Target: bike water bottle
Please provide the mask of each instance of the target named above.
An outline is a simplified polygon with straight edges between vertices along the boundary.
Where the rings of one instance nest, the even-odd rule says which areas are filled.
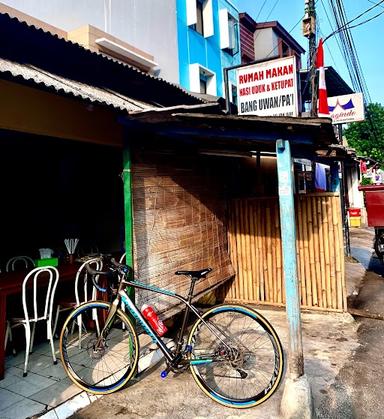
[[[152,328],[156,331],[157,335],[161,337],[162,336],[167,332],[167,329],[163,322],[158,317],[153,307],[147,304],[144,304],[141,308],[141,312],[145,318],[150,324]]]

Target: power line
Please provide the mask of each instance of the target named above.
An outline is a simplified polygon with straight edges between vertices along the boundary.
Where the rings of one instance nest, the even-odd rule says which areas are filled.
[[[304,16],[302,16],[297,22],[288,32],[290,35],[291,33],[299,24],[300,23],[301,23]],[[267,59],[279,46],[278,43],[266,56]]]
[[[268,19],[271,14],[279,1],[280,0],[276,0],[269,13],[266,19],[264,20],[267,21],[268,21]],[[260,34],[260,30],[256,35],[254,39],[254,46],[256,43],[257,39]],[[256,19],[256,24],[257,22],[257,17]]]
[[[276,0],[270,11],[265,20],[268,21],[269,18],[273,11],[277,5],[279,1],[280,0]]]
[[[383,0],[378,3],[374,3],[374,6],[363,12],[353,19],[348,21],[347,22],[346,14],[342,0],[328,0],[333,10],[337,28],[334,32],[337,33],[342,43],[344,57],[346,61],[347,67],[350,74],[352,83],[355,91],[359,91],[363,93],[365,108],[367,107],[367,103],[371,102],[370,95],[358,56],[356,48],[350,29],[362,25],[379,16],[384,12],[379,13],[372,17],[354,25],[349,25],[372,9],[381,5],[384,1]],[[369,112],[366,112],[367,119],[371,127],[370,134],[374,139],[378,134],[377,128]]]
[[[352,35],[350,32],[350,23],[355,21],[362,16],[384,2],[383,0],[368,9],[364,11],[354,18],[348,21],[343,4],[341,0],[328,0],[330,7],[332,10],[336,28],[330,35],[328,35],[324,41],[330,38],[330,36],[337,34],[341,44],[339,47],[344,58],[354,89],[363,93],[365,101],[370,101],[370,97],[367,85],[366,84]],[[361,22],[356,25],[351,26],[355,26],[365,23]]]
[[[334,65],[334,69],[335,68],[338,73],[339,71],[339,70],[335,60],[333,56],[331,48],[327,45],[329,44],[325,44],[325,45]],[[319,28],[319,32],[321,36],[321,38],[324,38],[324,35],[320,29]]]
[[[323,0],[321,0],[321,3],[327,19],[331,29],[334,30],[334,29],[329,16],[326,8],[324,4]],[[342,46],[341,48],[340,42],[337,36],[335,39],[337,44],[340,51],[341,52],[342,50]],[[328,45],[327,46],[328,48]]]
[[[380,12],[374,16],[359,23],[351,26],[347,26],[351,23],[363,15],[364,14],[362,14],[346,23],[342,26],[335,30],[325,38],[323,42],[324,42],[329,38],[334,35],[344,30],[349,30],[353,28],[355,28],[369,22],[370,21],[377,18],[378,17],[383,14],[384,14],[384,10]],[[377,4],[376,6],[380,5],[381,4]],[[384,2],[384,0],[381,1]]]
[[[258,16],[257,14],[255,21],[256,19],[256,23],[258,19],[267,1],[268,0],[264,0],[264,1],[259,11]]]
[[[369,2],[373,4],[378,4],[373,1],[372,0],[368,0]],[[379,4],[381,8],[384,8],[384,6]]]

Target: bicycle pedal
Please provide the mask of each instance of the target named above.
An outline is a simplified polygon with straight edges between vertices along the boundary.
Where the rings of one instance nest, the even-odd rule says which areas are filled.
[[[169,372],[172,369],[169,367],[170,366],[166,367],[166,369],[162,371],[160,375],[162,379],[164,379],[168,376]]]

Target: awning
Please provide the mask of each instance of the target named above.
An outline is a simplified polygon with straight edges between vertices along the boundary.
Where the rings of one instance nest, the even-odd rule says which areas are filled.
[[[86,84],[57,75],[32,65],[13,62],[4,58],[0,58],[0,77],[8,80],[22,82],[22,83],[36,86],[41,89],[64,95],[78,98],[89,101],[91,103],[112,107],[115,109],[128,112],[135,111],[140,111],[154,107],[142,102],[128,97],[114,91],[93,86]]]
[[[325,74],[327,90],[328,97],[338,96],[343,95],[354,93],[354,92],[342,77],[338,73],[332,66],[325,67]],[[310,101],[310,84],[309,69],[300,70],[301,92],[303,101]],[[316,80],[319,74],[316,73]]]

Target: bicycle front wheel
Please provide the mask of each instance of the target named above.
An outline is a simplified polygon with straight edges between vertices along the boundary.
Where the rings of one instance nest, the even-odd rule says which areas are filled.
[[[139,356],[139,343],[137,335],[131,321],[124,312],[119,309],[107,332],[100,336],[110,309],[110,303],[99,301],[93,301],[81,305],[72,312],[65,322],[60,337],[60,350],[63,366],[70,379],[79,387],[94,394],[106,394],[116,391],[126,384],[135,372]]]
[[[236,305],[221,305],[213,308],[206,312],[192,327],[188,340],[191,350],[190,366],[193,378],[204,392],[215,401],[227,406],[237,408],[247,408],[255,406],[265,401],[275,392],[282,378],[284,365],[282,345],[274,329],[265,318],[255,311],[247,307]]]

